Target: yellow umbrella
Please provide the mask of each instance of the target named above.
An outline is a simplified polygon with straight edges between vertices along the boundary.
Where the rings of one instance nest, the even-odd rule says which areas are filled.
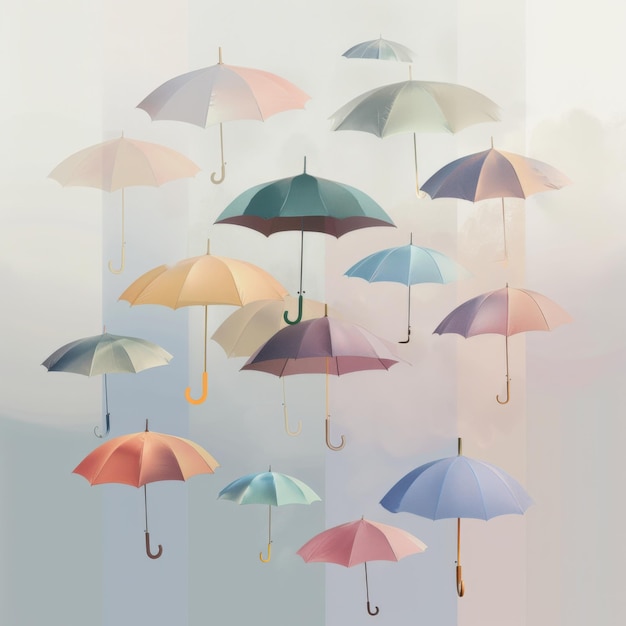
[[[118,299],[128,301],[131,305],[150,304],[158,304],[177,309],[185,306],[200,305],[205,307],[204,367],[202,381],[202,395],[197,400],[191,397],[191,388],[187,387],[185,393],[187,401],[193,404],[200,404],[206,400],[208,390],[207,357],[207,335],[208,305],[234,305],[241,306],[257,300],[282,300],[287,294],[287,290],[267,272],[255,265],[240,260],[210,255],[207,247],[207,254],[183,260],[171,267],[162,265],[147,272],[134,281],[122,294]]]
[[[145,142],[122,137],[91,146],[72,154],[53,169],[49,176],[64,186],[84,186],[96,188],[111,192],[121,189],[122,199],[122,231],[121,266],[115,270],[109,261],[109,270],[114,273],[122,273],[125,263],[124,218],[124,188],[130,186],[159,186],[172,180],[194,176],[201,170],[196,164],[179,152],[159,144]]]

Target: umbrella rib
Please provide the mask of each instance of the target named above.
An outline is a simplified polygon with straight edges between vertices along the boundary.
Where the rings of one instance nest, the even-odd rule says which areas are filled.
[[[483,511],[484,517],[485,520],[489,519],[489,516],[486,509],[484,498],[482,498],[483,493],[481,485],[477,475],[474,469],[471,464],[468,463],[468,466],[474,477],[479,488],[479,490],[481,494],[481,503]]]
[[[547,328],[550,329],[550,326],[546,318],[540,305],[539,304],[531,294],[531,293],[525,290],[520,290],[522,291],[530,298],[537,308]]]
[[[444,476],[441,482],[442,483],[442,487],[439,491],[436,502],[433,514],[434,514],[433,520],[434,519],[438,519],[437,516],[437,512],[441,498],[443,490],[443,485],[451,468],[454,461],[455,460],[453,460],[445,471]]]

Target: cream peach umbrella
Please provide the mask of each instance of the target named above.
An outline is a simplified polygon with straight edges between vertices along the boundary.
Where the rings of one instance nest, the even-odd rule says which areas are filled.
[[[119,269],[114,269],[109,261],[109,270],[114,273],[121,273],[125,265],[125,231],[124,222],[125,214],[124,189],[129,186],[158,186],[173,180],[195,176],[201,170],[196,164],[179,152],[162,145],[126,138],[122,137],[91,146],[71,155],[53,169],[49,176],[64,186],[84,186],[97,188],[109,192],[121,189],[121,263]]]
[[[232,305],[241,306],[256,300],[283,299],[287,294],[287,290],[266,271],[255,265],[241,260],[210,255],[207,247],[207,254],[182,260],[173,266],[161,265],[147,272],[134,281],[122,294],[118,299],[128,301],[131,305],[150,304],[158,304],[174,309],[196,305],[204,306],[204,367],[202,379],[202,395],[197,399],[192,398],[188,386],[185,392],[186,400],[193,404],[199,404],[205,401],[208,393],[207,346],[208,305]]]

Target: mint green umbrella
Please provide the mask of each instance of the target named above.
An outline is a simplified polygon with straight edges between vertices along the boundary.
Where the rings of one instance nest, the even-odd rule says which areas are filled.
[[[289,475],[273,472],[270,465],[269,471],[260,473],[249,474],[239,478],[232,482],[219,492],[218,498],[229,500],[242,504],[267,504],[269,508],[269,521],[268,554],[266,559],[261,552],[259,557],[262,562],[269,562],[271,555],[271,507],[292,504],[310,504],[321,499],[311,488],[301,481]]]
[[[305,156],[303,173],[293,177],[276,180],[253,187],[241,194],[230,203],[218,217],[215,224],[235,224],[253,229],[268,237],[276,232],[299,230],[301,234],[300,257],[300,279],[298,315],[294,321],[290,320],[285,311],[284,318],[287,324],[297,324],[302,318],[302,304],[304,292],[302,286],[303,244],[304,231],[321,232],[338,238],[351,231],[372,226],[395,226],[392,220],[374,200],[363,192],[351,186],[307,174]]]

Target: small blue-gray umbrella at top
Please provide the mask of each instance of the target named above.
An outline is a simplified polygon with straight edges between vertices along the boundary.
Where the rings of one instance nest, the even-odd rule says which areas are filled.
[[[271,507],[292,504],[310,504],[321,499],[310,487],[298,479],[288,475],[271,471],[271,465],[268,472],[248,474],[233,481],[219,492],[218,498],[229,500],[242,504],[267,504],[269,509],[268,551],[266,559],[260,552],[259,557],[262,562],[269,562],[271,558]]]
[[[359,43],[353,46],[343,53],[342,56],[351,59],[373,59],[387,61],[412,62],[415,54],[407,47],[399,43],[379,37],[378,39]]]
[[[470,273],[457,263],[442,253],[432,249],[413,245],[411,233],[409,245],[385,249],[369,255],[360,260],[346,271],[343,275],[361,278],[369,282],[395,282],[407,285],[408,291],[407,339],[398,343],[406,343],[410,342],[411,326],[411,285],[421,283],[433,283],[444,284],[468,277]]]
[[[466,457],[462,453],[462,440],[458,438],[458,455],[441,459],[422,465],[408,473],[392,487],[379,503],[392,513],[408,512],[433,520],[449,518],[457,518],[457,561],[456,574],[457,592],[460,597],[464,596],[465,589],[460,561],[460,518],[472,518],[488,520],[493,517],[508,514],[523,514],[533,501],[522,486],[503,470],[493,465]]]
[[[303,239],[305,231],[324,233],[338,238],[347,233],[358,229],[377,226],[395,227],[394,223],[384,210],[367,194],[351,186],[307,174],[305,156],[303,173],[296,176],[277,180],[255,186],[236,197],[217,218],[215,224],[235,224],[253,229],[268,237],[272,234],[285,231],[301,231],[300,256],[300,281],[298,295],[298,314],[296,320],[290,320],[286,311],[283,318],[287,324],[296,324],[302,320],[303,293],[302,277],[303,267]]]

